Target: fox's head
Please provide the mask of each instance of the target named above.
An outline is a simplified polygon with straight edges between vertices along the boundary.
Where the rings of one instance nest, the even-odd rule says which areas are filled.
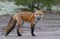
[[[35,11],[35,17],[38,21],[39,20],[43,17],[43,13],[42,10],[39,10]]]

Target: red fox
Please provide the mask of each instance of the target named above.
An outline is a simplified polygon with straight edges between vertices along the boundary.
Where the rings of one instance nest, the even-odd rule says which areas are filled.
[[[19,28],[23,25],[24,22],[30,22],[31,31],[31,35],[34,36],[35,36],[34,31],[35,26],[38,21],[43,17],[43,12],[41,10],[37,10],[37,11],[33,13],[34,12],[21,12],[16,14],[12,16],[8,24],[4,30],[6,36],[13,30],[17,22],[18,26],[17,27],[17,34],[18,36],[22,36],[23,35],[19,32]]]

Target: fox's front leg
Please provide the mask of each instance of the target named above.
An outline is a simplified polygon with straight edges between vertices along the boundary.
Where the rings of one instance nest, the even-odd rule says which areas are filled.
[[[31,24],[31,32],[32,36],[35,36],[34,32],[35,24],[33,21]]]

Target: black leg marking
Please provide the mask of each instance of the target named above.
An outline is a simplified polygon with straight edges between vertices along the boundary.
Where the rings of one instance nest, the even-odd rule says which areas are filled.
[[[19,29],[17,29],[17,34],[18,36],[22,36],[23,35],[19,33]]]
[[[32,36],[35,36],[34,31],[35,23],[31,28],[31,32]]]

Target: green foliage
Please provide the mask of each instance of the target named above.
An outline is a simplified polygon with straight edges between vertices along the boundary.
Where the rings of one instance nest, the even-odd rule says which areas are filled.
[[[17,6],[18,5],[27,5],[32,4],[32,1],[34,0],[15,0]]]
[[[58,0],[15,0],[17,6],[18,5],[27,5],[31,10],[31,11],[35,9],[33,8],[35,8],[39,9],[39,5],[41,9],[42,8],[45,6],[50,8],[52,6],[57,4],[58,2]],[[34,5],[37,4],[37,6]]]

